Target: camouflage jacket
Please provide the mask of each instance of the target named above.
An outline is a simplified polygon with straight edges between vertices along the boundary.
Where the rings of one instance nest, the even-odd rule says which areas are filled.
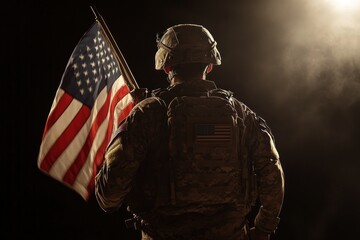
[[[125,121],[120,127],[110,143],[105,153],[103,165],[96,177],[95,190],[95,195],[100,206],[105,211],[115,211],[125,204],[129,205],[137,213],[149,212],[164,201],[164,196],[169,195],[167,186],[165,185],[167,174],[164,161],[167,157],[167,136],[166,107],[164,102],[157,97],[151,96],[138,103],[133,109]],[[243,118],[245,126],[244,141],[246,150],[244,154],[252,163],[251,168],[253,168],[256,176],[257,193],[256,197],[260,202],[261,206],[256,216],[254,224],[260,230],[270,233],[274,232],[279,222],[279,216],[283,202],[284,190],[284,177],[278,153],[275,147],[273,134],[262,118],[261,118],[243,103],[232,97],[239,115]],[[197,222],[193,216],[184,217],[177,225],[167,220],[163,221],[159,218],[148,219],[156,223],[156,227],[164,232],[169,231],[184,231],[180,224],[186,223],[194,227],[199,223],[198,228],[210,229],[212,224],[217,229],[224,228],[228,233],[226,238],[231,239],[231,231],[235,232],[240,229],[251,210],[251,206],[246,204],[234,209],[227,209],[220,213],[214,214],[209,222],[209,217],[199,217]],[[178,95],[185,94],[190,91],[207,91],[217,87],[212,81],[202,80],[191,83],[183,83],[168,88],[168,92],[174,92]],[[146,214],[142,217],[147,218]]]

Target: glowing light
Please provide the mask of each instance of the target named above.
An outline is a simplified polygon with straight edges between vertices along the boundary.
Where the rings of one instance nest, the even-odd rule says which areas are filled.
[[[358,7],[360,2],[360,0],[328,0],[333,7],[337,10],[353,10],[353,9]]]

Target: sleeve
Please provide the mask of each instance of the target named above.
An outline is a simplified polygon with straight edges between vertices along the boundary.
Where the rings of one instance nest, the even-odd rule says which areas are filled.
[[[259,211],[256,215],[254,225],[259,230],[268,233],[274,233],[280,221],[279,215],[282,207],[284,195],[284,174],[278,152],[275,146],[274,138],[269,127],[267,125],[264,119],[263,119],[252,112],[250,116],[252,120],[252,126],[250,126],[250,138],[251,138],[249,147],[254,169],[256,175],[258,195],[261,205]]]
[[[108,146],[104,155],[104,159],[103,164],[95,178],[95,196],[99,205],[104,211],[108,212],[117,210],[123,203],[125,198],[132,188],[132,184],[139,168],[146,157],[149,144],[159,134],[156,134],[159,124],[160,113],[151,107],[153,105],[160,106],[159,102],[151,98],[142,101],[134,107]]]

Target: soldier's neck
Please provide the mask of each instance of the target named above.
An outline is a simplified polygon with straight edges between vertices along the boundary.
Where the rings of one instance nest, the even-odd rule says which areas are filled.
[[[206,79],[206,75],[204,74],[205,75],[200,75],[188,77],[186,78],[176,75],[171,79],[170,84],[172,86],[182,83],[187,82],[195,81],[200,80],[204,80]]]

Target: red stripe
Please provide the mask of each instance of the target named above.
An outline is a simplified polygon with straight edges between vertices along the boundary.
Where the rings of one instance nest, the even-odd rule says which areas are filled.
[[[120,115],[118,119],[118,125],[128,116],[131,110],[134,106],[134,103],[132,102],[130,102],[124,109],[122,113]]]
[[[69,95],[65,93],[65,94],[62,95],[54,110],[52,111],[48,117],[44,130],[42,140],[44,140],[44,138],[47,133],[48,129],[52,127],[53,125],[57,120],[63,113],[67,108],[71,102],[73,98]]]
[[[63,181],[71,185],[75,182],[76,178],[83,166],[86,161],[88,155],[93,144],[94,139],[98,130],[100,126],[106,118],[108,111],[109,103],[110,105],[111,89],[108,93],[105,103],[102,105],[92,125],[91,126],[90,130],[84,145],[83,145],[81,150],[78,155],[74,160],[71,166],[66,173],[63,178]]]
[[[74,118],[64,131],[55,142],[46,155],[43,160],[40,166],[41,169],[48,172],[61,154],[67,147],[69,144],[74,138],[78,132],[83,126],[84,124],[87,120],[90,115],[91,111],[90,110],[87,106],[83,105]]]

